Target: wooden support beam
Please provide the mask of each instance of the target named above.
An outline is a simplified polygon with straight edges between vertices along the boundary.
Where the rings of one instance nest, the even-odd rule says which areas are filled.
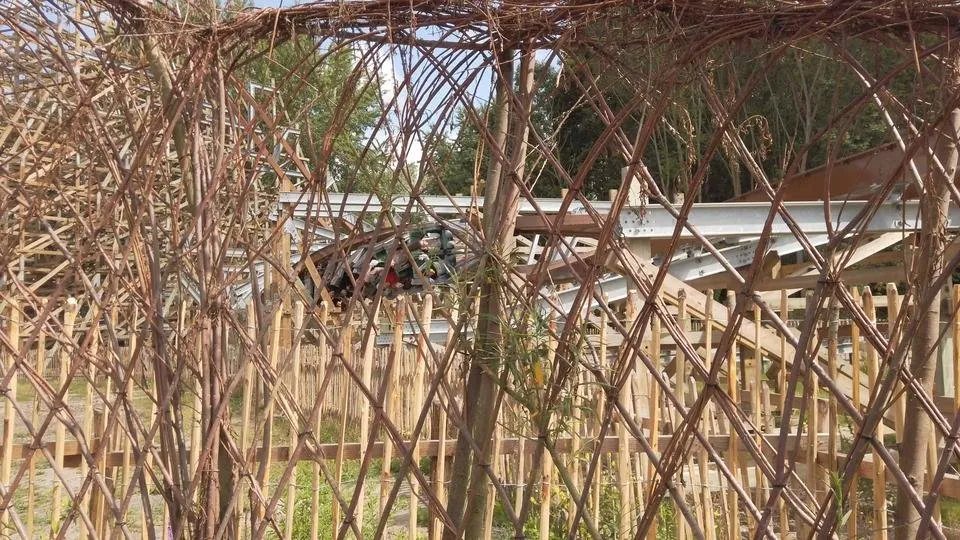
[[[740,324],[738,334],[739,343],[752,347],[760,347],[766,357],[790,367],[796,355],[795,348],[788,343],[781,343],[781,336],[776,332],[763,326],[757,333],[754,322],[745,317]],[[701,292],[689,286],[678,279],[668,274],[663,281],[659,293],[668,304],[677,305],[681,290],[685,293],[687,310],[694,317],[703,318],[706,304],[706,296]],[[661,270],[648,261],[631,257],[634,270],[644,274],[652,281]],[[852,396],[852,376],[848,373],[842,373],[838,379],[832,382],[847,397]],[[722,331],[726,328],[727,318],[725,313],[716,313],[713,318],[713,325]],[[826,370],[827,360],[825,352],[821,350],[817,358]],[[860,393],[862,397],[870,395],[869,388]]]
[[[517,217],[515,232],[519,234],[548,234],[552,232],[558,232],[563,235],[572,235],[590,237],[598,237],[603,224],[597,223],[590,215],[567,215],[561,220],[557,215],[548,215],[544,217],[537,215],[522,215]]]
[[[530,455],[535,451],[536,445],[530,443],[530,439],[507,438],[501,441],[501,455],[515,455],[521,451],[526,455]],[[336,458],[339,447],[338,443],[324,443],[319,446],[319,453],[306,448],[299,453],[298,461],[314,461],[318,458],[332,460]],[[82,458],[78,443],[74,441],[67,441],[64,446],[64,455],[63,468],[79,468]],[[358,442],[344,442],[341,456],[345,460],[361,460],[361,453],[366,445]],[[417,443],[422,458],[438,457],[440,440],[421,440]],[[290,455],[290,447],[285,445],[271,447],[270,462],[283,462],[288,460]],[[709,435],[709,442],[719,453],[729,449],[729,435]],[[618,452],[619,436],[607,436],[600,445],[600,452],[605,454]],[[570,452],[573,444],[573,437],[564,437],[555,440],[556,451],[560,453]],[[123,464],[123,452],[111,452],[106,455],[106,466],[118,466]],[[14,444],[11,456],[13,460],[22,459],[31,446],[27,444]],[[385,442],[376,441],[370,451],[373,459],[381,459],[384,454]],[[445,439],[444,444],[444,455],[452,456],[455,449],[456,439]],[[779,434],[770,434],[765,436],[769,445],[765,446],[772,456],[774,446],[779,438]],[[628,441],[628,450],[632,453],[641,452],[642,448],[636,438],[630,437]],[[666,447],[672,439],[672,434],[659,435],[659,447]],[[253,463],[258,463],[264,455],[263,450],[259,448],[251,452]],[[582,451],[589,453],[595,451],[594,443],[588,443],[584,441]],[[44,443],[44,447],[52,451],[54,443]],[[413,445],[412,441],[404,441],[404,446],[409,447]],[[827,434],[819,434],[822,440],[827,440]],[[790,435],[791,444],[795,441],[795,436]],[[98,440],[93,440],[93,448],[98,444]],[[739,449],[746,450],[745,446],[741,443]]]
[[[753,291],[770,291],[760,296],[771,305],[777,305],[780,291],[787,290],[788,294],[803,289],[815,288],[820,278],[820,274],[804,274],[806,275],[780,277],[759,280],[753,284]],[[849,269],[841,272],[839,277],[846,285],[864,285],[873,283],[900,282],[905,280],[905,272],[903,266],[885,266],[876,268],[856,269]],[[704,288],[731,288],[736,289],[741,286],[730,277],[725,275],[719,275],[689,282],[689,285],[699,289]]]

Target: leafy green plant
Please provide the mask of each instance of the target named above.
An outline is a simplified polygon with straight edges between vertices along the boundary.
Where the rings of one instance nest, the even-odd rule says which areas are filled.
[[[852,509],[848,507],[846,495],[842,485],[842,480],[836,471],[830,471],[829,477],[831,490],[836,506],[840,515],[837,522],[837,528],[842,530],[851,516]]]

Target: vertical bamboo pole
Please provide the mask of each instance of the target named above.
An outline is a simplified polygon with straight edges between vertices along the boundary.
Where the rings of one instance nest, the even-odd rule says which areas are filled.
[[[707,540],[716,540],[716,527],[714,517],[714,505],[709,483],[708,452],[701,444],[699,448],[698,458],[700,482],[700,496],[702,501],[704,530]],[[705,293],[706,300],[705,304],[703,325],[705,356],[708,363],[712,361],[713,347],[712,339],[713,317],[713,291],[708,289]],[[704,426],[709,433],[710,423],[710,412],[707,408]]]
[[[339,397],[340,401],[340,417],[341,422],[338,443],[338,447],[335,462],[335,474],[338,489],[342,488],[345,437],[348,420],[347,406],[350,393],[341,385]],[[350,364],[353,360],[353,350],[352,345],[354,328],[351,320],[344,320],[341,338],[343,354],[342,359],[345,364]],[[332,534],[331,538],[336,538],[341,524],[340,505],[335,497],[332,501],[331,520]]]
[[[654,452],[659,452],[659,436],[661,431],[660,420],[660,385],[650,376],[646,377],[648,386],[648,411],[650,422],[650,429],[649,436],[650,444]],[[662,371],[661,366],[661,321],[659,317],[654,315],[652,323],[651,347],[650,354],[655,369],[658,373]],[[646,476],[643,488],[639,491],[642,497],[654,481],[655,467],[652,461],[648,460],[645,470]],[[656,540],[657,533],[659,526],[658,509],[654,509],[655,515],[647,532],[647,540]],[[638,510],[641,503],[637,502]]]
[[[93,386],[96,379],[95,363],[89,362],[85,365],[84,390],[83,432],[86,437],[93,438],[94,430],[94,390]],[[92,333],[89,352],[91,358],[96,358],[99,351],[100,340],[99,327],[99,315],[91,318],[90,327],[88,331]],[[89,512],[92,497],[91,490],[87,490],[81,502],[81,508]],[[85,460],[81,460],[81,477],[86,478],[89,474],[89,465]],[[80,540],[84,540],[88,537],[89,533],[86,527],[82,526],[78,528]],[[155,412],[155,403],[152,408]]]
[[[554,472],[553,460],[550,453],[544,452],[542,461],[541,482],[541,502],[539,516],[539,540],[549,540],[550,536],[550,510],[552,503],[552,487]]]
[[[780,402],[779,404],[781,416],[785,410],[785,406],[787,395],[787,366],[784,360],[787,356],[787,336],[784,334],[780,334],[780,353],[781,363],[778,372],[778,387],[780,395]],[[790,533],[789,518],[786,505],[785,498],[781,495],[778,500],[778,505],[780,529],[781,535],[785,536]],[[785,324],[790,318],[789,297],[787,290],[781,290],[780,299],[780,316]]]
[[[487,486],[488,493],[484,519],[484,528],[482,538],[488,540],[492,539],[493,524],[495,504],[495,490],[491,481]],[[494,431],[493,448],[491,456],[492,470],[498,477],[503,478],[503,468],[500,456],[503,434],[503,430],[502,425],[498,423]],[[413,535],[409,538],[415,538]]]
[[[872,451],[873,471],[873,518],[872,527],[874,540],[887,540],[887,510],[885,465],[876,451]],[[878,383],[879,371],[878,355],[876,349],[867,342],[866,346],[868,373],[868,383],[871,389]],[[871,324],[876,325],[876,311],[872,294],[870,287],[865,287],[863,296],[864,304],[864,310]],[[875,434],[876,439],[882,443],[885,438],[885,427],[883,422],[878,422]]]
[[[91,517],[97,537],[101,537],[105,536],[104,516],[105,498],[105,494],[98,491],[91,500]],[[104,455],[108,453],[112,448],[104,435],[103,424],[104,426],[105,408],[95,411],[95,422],[96,435],[99,440],[98,447],[102,445],[106,445]],[[104,479],[108,489],[112,489],[113,483],[113,479],[110,469],[102,469],[104,474]]]
[[[831,380],[837,380],[839,376],[837,361],[838,350],[839,310],[837,306],[835,296],[829,301],[828,315],[827,342],[828,372]],[[839,439],[838,435],[839,429],[838,406],[834,394],[828,393],[828,464],[829,470],[834,471],[838,470]]]
[[[247,336],[251,344],[251,350],[247,351],[248,358],[244,367],[240,433],[240,451],[245,461],[244,467],[249,466],[247,462],[251,443],[251,431],[250,427],[254,384],[253,376],[254,372],[254,361],[252,357],[256,354],[259,342],[257,336],[256,316],[254,303],[252,299],[247,305]],[[240,497],[237,524],[236,537],[240,539],[244,538],[247,529],[245,525],[244,512],[246,497]],[[191,446],[191,469],[196,468],[193,459],[194,448],[198,448],[197,443],[199,439],[194,437]],[[195,410],[199,412],[199,407],[195,400]],[[199,400],[199,390],[196,394]]]
[[[200,456],[204,443],[202,435],[203,423],[208,420],[205,416],[210,414],[208,399],[211,393],[209,383],[213,381],[212,370],[212,363],[204,361],[204,344],[206,340],[202,326],[193,335],[193,365],[196,366],[193,381],[193,413],[190,422],[190,445],[189,464],[191,477],[198,482],[202,481],[203,473],[200,466]],[[201,504],[201,488],[193,491],[193,504],[200,508]],[[243,538],[244,529],[239,519],[237,525],[240,530],[237,538]],[[251,501],[251,515],[255,516],[256,505]],[[200,316],[200,306],[198,303],[195,315]],[[252,521],[247,525],[253,525]]]
[[[304,318],[304,304],[298,300],[293,300],[293,326],[291,330],[293,335],[291,391],[295,403],[300,404],[300,389],[302,341],[301,337]],[[289,481],[287,493],[285,540],[292,540],[294,524],[296,496],[296,465],[293,465],[294,469],[293,477]],[[298,443],[299,437],[299,427],[296,414],[289,419],[289,446],[291,454]]]
[[[626,414],[642,427],[644,421],[650,422],[651,414],[649,410],[651,377],[647,376],[641,377],[640,372],[635,365],[631,364],[627,374],[627,383],[624,388],[625,406],[627,410]],[[629,454],[631,462],[630,474],[632,480],[632,504],[630,510],[632,520],[636,522],[644,505],[645,495],[643,485],[647,475],[648,456],[644,453],[630,449]],[[636,321],[642,303],[638,291],[630,291],[628,295],[628,308],[631,315],[631,320]],[[658,338],[654,336],[653,325],[661,322],[654,317],[643,335],[648,336],[644,341],[642,345],[647,353],[651,354]],[[633,438],[624,425],[629,438]]]
[[[675,347],[676,352],[675,369],[675,392],[682,404],[687,405],[687,363],[685,354],[679,347]],[[677,314],[677,321],[681,330],[686,334],[691,330],[687,315],[686,304],[686,292],[682,289],[678,293]],[[678,540],[685,540],[690,534],[689,525],[680,512],[675,512],[675,524]],[[677,487],[682,495],[686,494],[682,484]],[[677,421],[673,421],[672,429],[676,430]],[[692,461],[688,459],[687,464],[692,466]]]
[[[752,370],[753,377],[752,408],[753,421],[756,427],[756,433],[755,442],[759,448],[763,448],[763,436],[766,431],[765,421],[762,411],[762,396],[764,388],[762,358],[762,351],[759,345],[761,337],[761,326],[762,320],[760,306],[755,303],[753,307],[753,317],[755,325],[754,344],[755,342]],[[766,488],[766,478],[763,474],[759,465],[754,463],[755,479],[755,501],[763,501]]]
[[[552,487],[554,472],[554,466],[552,457],[550,453],[544,452],[542,460],[541,481],[541,501],[539,517],[539,536],[540,540],[548,540],[550,529],[550,519],[552,500]],[[552,317],[549,324],[548,343],[546,365],[552,366],[554,361],[557,347],[556,332],[556,321]]]
[[[200,452],[203,447],[202,428],[203,421],[202,416],[202,376],[199,369],[193,381],[193,411],[191,423],[189,463],[190,469],[194,475],[200,474],[199,467]],[[202,366],[202,339],[196,339],[194,343],[194,352],[197,366]],[[248,418],[246,418],[241,428],[244,435],[246,435]],[[194,490],[194,502],[197,501],[199,490]],[[250,370],[254,369],[252,359],[248,365]],[[252,387],[248,382],[247,387]]]
[[[676,394],[681,402],[686,406],[688,402],[687,397],[687,380],[688,372],[687,359],[685,353],[678,347],[676,347],[675,388]],[[686,292],[682,289],[678,293],[677,316],[677,320],[682,331],[689,332],[691,328],[688,319],[686,304]],[[706,327],[703,331],[706,332]]]
[[[405,400],[405,412],[404,431],[409,437],[412,432],[416,421],[415,405],[413,400],[415,390],[413,384],[416,374],[419,353],[418,349],[407,351],[407,396]]]
[[[311,509],[310,540],[318,540],[320,530],[319,526],[321,471],[319,463],[319,456],[317,456],[311,465]],[[318,316],[320,328],[317,334],[317,354],[315,370],[315,380],[321,380],[322,371],[326,368],[328,343],[325,331],[328,319],[329,305],[325,302],[321,302]],[[314,429],[319,439],[322,430],[323,405],[321,405]],[[313,399],[320,400],[325,398],[312,393]],[[318,385],[314,385],[314,393]]]
[[[396,298],[394,309],[394,321],[391,350],[392,360],[392,368],[388,376],[385,409],[385,415],[391,419],[396,415],[397,405],[396,394],[399,390],[399,373],[401,366],[401,355],[404,346],[403,339],[403,332],[406,315],[406,309],[403,296]],[[384,445],[380,482],[379,509],[383,513],[393,480],[391,466],[392,461],[393,445],[387,438]]]
[[[3,432],[3,441],[0,450],[0,484],[10,489],[10,483],[15,425],[13,404],[17,401],[17,371],[15,367],[19,353],[20,343],[20,331],[21,315],[18,303],[15,299],[10,299],[8,306],[9,312],[7,334],[11,349],[8,353],[3,355],[5,359],[3,366],[5,371],[13,373],[4,403]],[[5,507],[0,513],[0,530],[6,531],[9,524],[9,513]]]
[[[437,408],[438,418],[438,454],[434,490],[437,498],[442,504],[446,504],[446,471],[447,461],[446,457],[447,441],[447,413],[442,404]],[[433,534],[432,540],[438,540],[442,537],[443,531],[442,522],[439,517],[434,517]],[[454,340],[454,327],[449,326],[445,340],[445,352],[451,347],[456,347]],[[458,311],[455,306],[451,309],[450,320],[455,322],[458,318]]]
[[[714,513],[715,507],[710,487],[709,466],[709,456],[704,447],[698,444],[699,448],[697,458],[697,473],[699,477],[700,487],[697,494],[700,500],[701,522],[707,540],[716,540],[717,536],[717,531]],[[711,432],[709,422],[704,422],[703,426],[709,434]],[[696,397],[698,392],[695,388],[691,388],[691,396]],[[712,414],[710,405],[705,410],[708,414]]]
[[[934,474],[938,467],[938,450],[940,441],[938,441],[938,432],[934,429],[929,429],[927,434],[928,439],[926,447],[926,471],[923,477],[923,484],[924,492],[929,493],[933,480]],[[936,499],[931,516],[934,523],[941,523],[941,509],[940,498]],[[933,354],[937,356],[935,361],[939,366],[942,356],[940,352],[943,346],[943,342],[939,342]],[[942,288],[934,302],[940,303],[944,293],[944,289]],[[933,339],[937,340],[938,336]]]
[[[438,451],[433,470],[432,487],[435,496],[443,508],[445,504],[445,495],[444,484],[446,473],[446,459],[447,437],[446,415],[441,402],[438,398],[435,402],[434,412],[435,426]],[[429,540],[439,540],[444,533],[444,526],[437,514],[430,512],[428,516],[429,524],[428,536]]]
[[[61,347],[59,363],[59,388],[66,386],[67,382],[74,329],[78,308],[77,299],[70,297],[67,301],[64,311],[63,332],[63,341],[65,345]],[[63,486],[60,480],[54,482],[50,516],[51,530],[54,534],[59,532],[59,522],[62,511],[62,496]],[[63,466],[65,450],[66,429],[64,423],[58,422],[55,429],[55,461],[58,466]],[[67,393],[64,393],[63,401],[67,402]]]
[[[895,283],[887,283],[886,287],[888,320],[888,335],[891,348],[895,348],[900,341],[899,336],[894,336],[894,324],[899,314],[901,307],[901,299]],[[902,437],[905,419],[906,405],[906,401],[905,396],[900,396],[896,400],[892,409],[894,413],[894,424],[896,440],[899,445],[903,442]],[[897,381],[897,393],[899,394],[902,389],[902,383]]]
[[[647,477],[649,457],[644,453],[630,449],[632,467],[631,471],[633,492],[633,502],[631,510],[631,518],[635,523],[645,506],[645,498],[644,483]],[[648,381],[645,377],[641,379],[638,368],[630,371],[629,382],[631,389],[632,401],[627,405],[628,409],[627,415],[640,425],[643,417],[649,423],[649,415],[643,415],[649,401],[649,390]],[[656,529],[651,526],[646,533]]]
[[[379,321],[379,312],[381,305],[380,301],[375,301],[371,318],[371,331],[366,333],[366,338],[363,345],[361,373],[361,380],[364,386],[370,389],[372,380],[373,355],[376,342],[376,337]],[[359,411],[360,418],[359,439],[361,443],[361,449],[365,448],[370,432],[370,402],[362,397],[359,401]],[[356,509],[356,521],[358,529],[362,531],[364,520],[364,512],[366,500],[365,479],[358,479],[355,489],[359,490],[359,502]],[[364,458],[362,450],[360,460]]]
[[[932,429],[928,435],[928,441],[926,455],[927,466],[924,478],[924,489],[928,494],[933,481],[933,477],[938,466],[938,440],[937,433]],[[933,523],[941,523],[941,499],[938,498],[935,502],[931,515]]]
[[[581,448],[581,431],[583,423],[582,412],[582,405],[583,397],[581,392],[585,375],[581,370],[575,376],[575,384],[572,399],[572,411],[570,424],[571,438],[571,446],[569,456],[566,462],[572,484],[578,492],[582,493],[581,470],[578,458]],[[572,527],[575,514],[577,501],[571,496],[568,514],[568,528]]]
[[[429,330],[431,326],[433,307],[433,296],[428,294],[423,297],[420,315],[420,322],[425,331],[418,334],[417,353],[414,369],[413,392],[411,408],[415,411],[424,406],[424,390],[425,368],[429,351]],[[413,539],[417,537],[417,516],[419,508],[419,485],[411,474],[410,479],[410,493],[408,517],[408,538]],[[419,467],[421,455],[419,440],[414,442],[412,450],[412,457],[414,461],[414,466]]]
[[[824,486],[821,481],[821,475],[820,468],[817,462],[819,443],[819,388],[817,374],[809,368],[805,374],[805,395],[807,411],[807,442],[806,446],[807,484],[817,502]],[[819,341],[819,335],[816,328],[810,346],[815,346]],[[812,293],[808,290],[805,295],[808,310],[812,301]],[[808,528],[804,527],[800,529],[805,533]]]
[[[103,411],[100,415],[100,421],[97,427],[100,436],[100,446],[104,447],[98,466],[99,470],[103,471],[106,485],[111,489],[115,486],[115,468],[108,466],[107,456],[113,448],[113,442],[108,439],[106,434],[107,416],[106,411],[110,408],[110,404],[105,402]],[[106,536],[109,532],[107,525],[105,495],[100,493],[97,497],[96,511],[94,515],[94,522],[96,530],[100,532],[100,536]],[[118,328],[119,312],[117,305],[113,305],[110,310],[109,321],[109,327],[116,332]],[[107,400],[113,393],[113,377],[106,377],[104,395]],[[111,348],[109,353],[112,360],[115,364],[119,364],[121,359],[116,351]]]
[[[607,368],[608,340],[608,316],[606,311],[601,310],[599,320],[598,352],[600,369],[606,374]],[[591,506],[594,523],[598,523],[600,518],[600,503],[602,487],[603,469],[603,461],[601,457],[593,479],[593,485],[591,489]],[[602,389],[598,386],[595,390],[595,401],[597,408],[592,435],[598,445],[603,443],[599,440],[601,424],[600,420],[604,417],[604,397]],[[604,295],[604,305],[607,299]],[[520,460],[522,464],[522,455]]]
[[[36,473],[36,461],[35,456],[30,459],[28,473],[29,484],[28,485],[28,494],[26,524],[26,529],[28,534],[32,539],[34,536],[34,513],[37,478]],[[38,336],[37,345],[36,362],[35,367],[38,378],[45,380],[46,352],[46,333],[41,331]],[[31,423],[36,426],[40,423],[40,399],[38,394],[34,399],[34,405]],[[93,433],[92,429],[89,433]]]
[[[739,364],[736,340],[733,340],[728,354],[727,385],[728,394],[733,403],[740,404],[738,381]],[[739,538],[741,534],[739,519],[739,497],[734,489],[727,490],[728,510],[727,522],[728,526],[728,538]],[[727,430],[728,438],[728,449],[729,467],[736,482],[740,480],[739,442],[732,427]],[[727,300],[727,321],[732,320],[735,306],[735,296],[733,291],[728,291]]]
[[[620,499],[620,507],[618,537],[621,540],[632,537],[631,532],[633,523],[632,511],[634,507],[633,500],[632,478],[629,447],[629,437],[626,427],[626,423],[622,416],[622,412],[618,410],[617,415],[618,421],[617,425],[618,441],[617,464],[617,474]],[[632,300],[633,296],[629,294],[628,298],[626,318],[626,327],[631,330],[635,320],[636,314]],[[625,392],[621,393],[621,399],[628,403],[632,402],[632,392],[628,383],[624,388]],[[624,376],[630,377],[629,373]]]
[[[135,369],[133,360],[139,342],[137,333],[139,317],[139,307],[133,306],[128,323],[129,331],[127,353],[124,365],[128,366],[126,375],[127,379],[126,388],[123,399],[131,400],[133,395],[134,381],[133,369]],[[127,425],[127,433],[121,432],[122,438],[122,486],[128,487],[132,485],[133,455],[132,439],[133,435],[132,426]],[[61,362],[61,371],[64,366]]]
[[[272,445],[274,418],[275,400],[269,398],[270,390],[264,386],[262,399],[266,400],[266,407],[264,413],[264,439],[262,443],[263,454],[261,458],[257,481],[265,497],[269,497],[269,486],[272,463]],[[281,348],[283,309],[279,304],[274,303],[272,307],[274,311],[270,328],[270,348],[268,354],[270,372],[277,374],[276,385],[282,384],[278,371],[278,367]],[[253,509],[257,521],[267,518],[265,505],[257,503]]]
[[[446,500],[446,491],[445,487],[446,475],[446,450],[448,442],[447,439],[447,423],[446,412],[442,405],[438,409],[438,454],[435,485],[434,487],[437,498],[441,503],[445,504]],[[442,537],[443,531],[442,520],[438,517],[432,517],[434,523],[432,540],[438,540]]]
[[[860,411],[862,378],[861,375],[860,342],[860,327],[856,324],[851,324],[851,357],[852,379],[852,400],[856,408]],[[850,517],[848,521],[848,538],[858,538],[859,492],[859,474],[854,474],[851,488],[848,498],[850,505]],[[860,293],[856,286],[851,286],[850,291],[855,305],[860,305]]]
[[[172,533],[170,516],[169,507],[164,503],[162,507],[162,526],[161,530],[163,535],[164,540],[168,540],[173,533]]]
[[[145,484],[147,487],[147,494],[149,498],[150,475],[147,471],[152,470],[153,466],[153,458],[152,454],[148,453],[144,461],[144,466],[141,474],[145,475]],[[148,508],[141,508],[140,519],[141,535],[149,537],[146,533],[149,526],[147,519],[147,513],[153,511]],[[151,401],[151,409],[148,417],[151,424],[157,421],[157,411],[156,398]],[[82,531],[85,527],[79,527]]]

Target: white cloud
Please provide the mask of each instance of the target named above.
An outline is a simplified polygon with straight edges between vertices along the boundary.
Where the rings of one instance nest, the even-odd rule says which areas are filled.
[[[398,69],[403,71],[403,67],[397,45],[380,45],[361,42],[358,57],[367,57],[366,71],[368,77],[378,85],[382,105],[387,110],[387,122],[372,135],[375,142],[382,148],[393,153],[394,163],[402,160],[407,163],[414,163],[421,159],[423,151],[421,142],[418,134],[406,132],[400,128],[404,125],[403,119],[413,111],[408,110],[414,105],[407,101],[407,88],[401,88],[397,73]]]

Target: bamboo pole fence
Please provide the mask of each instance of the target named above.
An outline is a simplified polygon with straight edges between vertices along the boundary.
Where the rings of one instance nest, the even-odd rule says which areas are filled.
[[[957,229],[960,109],[953,30],[960,24],[960,9],[948,3],[859,0],[846,5],[676,2],[326,2],[263,9],[176,2],[11,0],[0,7],[0,208],[0,390],[0,536],[28,538],[618,538],[952,537],[960,525],[950,521],[960,503],[960,334]],[[857,100],[837,105],[773,171],[744,104],[789,50],[817,49],[864,86]],[[712,164],[722,161],[750,181],[752,199],[768,205],[736,234],[729,222],[703,220]],[[418,262],[412,234],[432,222],[455,235],[458,266],[444,283]],[[476,128],[478,143],[469,195],[451,194],[449,136],[457,121]],[[892,144],[855,159],[833,155],[864,115],[884,120]],[[584,110],[601,126],[574,166],[557,149],[563,127]],[[378,116],[358,156],[343,156],[342,142],[372,91]],[[661,142],[655,133],[670,137],[689,156],[675,182],[650,157]],[[318,97],[314,76],[332,66],[336,53],[348,53],[351,65],[329,101]],[[609,155],[624,165],[606,202],[584,186]],[[561,84],[577,93],[577,105],[547,126],[537,119]],[[411,288],[374,278],[381,254],[386,266],[404,260],[420,285]],[[722,59],[737,48],[756,47],[754,66],[739,74]],[[889,51],[892,59],[874,74],[865,47],[849,46],[852,39]],[[710,123],[698,134],[683,103],[692,94]],[[824,146],[830,157],[819,172],[806,171],[804,154]],[[562,187],[560,198],[535,198],[546,175]],[[264,66],[282,65],[283,76],[254,81]],[[903,214],[892,227],[877,229],[891,207]],[[549,78],[537,68],[541,57],[558,69]],[[823,219],[801,220],[815,204]],[[323,107],[322,134],[313,117]]]

